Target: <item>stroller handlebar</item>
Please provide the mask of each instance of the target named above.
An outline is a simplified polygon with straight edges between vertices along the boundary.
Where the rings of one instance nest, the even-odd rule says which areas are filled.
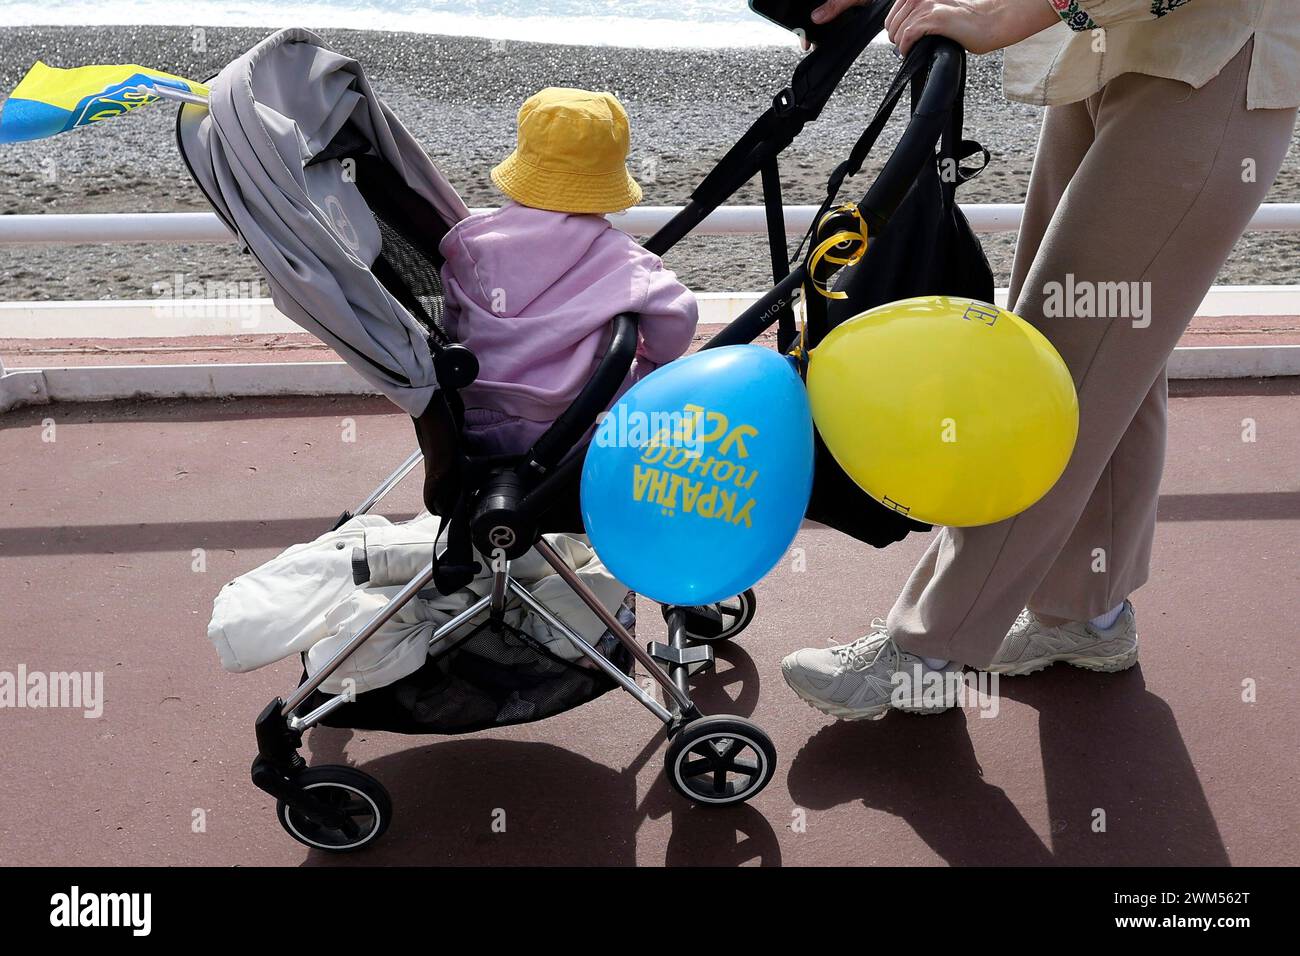
[[[835,34],[836,39],[819,44],[800,61],[788,86],[695,190],[683,210],[643,243],[646,249],[661,256],[789,146],[807,123],[816,120],[833,92],[882,27],[894,0],[877,0],[873,5],[848,9],[835,22],[844,28]],[[891,84],[891,93],[902,78],[923,74],[925,78],[912,115],[896,149],[861,208],[873,232],[882,228],[896,209],[944,131],[944,113],[958,108],[964,76],[964,49],[953,40],[938,36],[925,36],[912,48]]]
[[[882,229],[898,208],[925,163],[933,161],[934,149],[952,123],[952,110],[961,108],[957,101],[962,86],[964,67],[964,49],[952,39],[936,36],[927,36],[918,41],[900,70],[900,76],[915,65],[908,61],[930,61],[921,91],[906,127],[890,157],[860,203],[859,208],[874,233]],[[959,136],[961,123],[957,121],[956,126]]]
[[[928,36],[917,43],[900,69],[894,83],[911,74],[915,75],[929,61],[924,83],[907,126],[889,159],[857,206],[873,236],[882,232],[901,204],[925,163],[934,161],[934,149],[949,128],[960,134],[961,124],[959,100],[964,74],[964,49],[948,38]],[[806,265],[799,264],[756,302],[705,344],[702,348],[714,348],[751,341],[774,323],[783,310],[791,306],[806,275]],[[893,108],[887,100],[884,108]],[[878,120],[889,117],[887,111]]]

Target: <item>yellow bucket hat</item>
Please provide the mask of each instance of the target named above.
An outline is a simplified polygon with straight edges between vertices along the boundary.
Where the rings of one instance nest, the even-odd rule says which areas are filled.
[[[490,172],[493,181],[508,197],[525,206],[569,213],[607,213],[626,209],[640,202],[643,192],[626,168],[630,137],[628,116],[613,94],[569,88],[549,87],[530,97],[519,110],[517,148]]]

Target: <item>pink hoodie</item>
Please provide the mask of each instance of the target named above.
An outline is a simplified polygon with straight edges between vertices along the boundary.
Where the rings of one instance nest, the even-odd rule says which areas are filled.
[[[475,353],[481,367],[477,381],[463,392],[469,425],[522,418],[526,439],[536,436],[571,403],[591,374],[606,345],[612,317],[624,311],[639,313],[639,339],[633,381],[686,352],[699,320],[696,299],[657,258],[599,215],[561,213],[508,203],[497,211],[470,216],[454,226],[440,244],[448,333]],[[527,449],[517,447],[493,450],[516,453]],[[487,415],[469,413],[475,409],[491,410]]]

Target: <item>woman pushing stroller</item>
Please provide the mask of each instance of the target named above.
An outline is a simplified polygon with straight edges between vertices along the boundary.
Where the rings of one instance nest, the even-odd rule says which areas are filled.
[[[1137,626],[1130,597],[1148,578],[1166,434],[1167,361],[1206,292],[1274,180],[1290,145],[1300,96],[1300,21],[1293,10],[1262,0],[897,0],[884,25],[902,55],[927,33],[947,36],[976,54],[1005,49],[1004,82],[1009,99],[1047,106],[1011,275],[1009,307],[1044,333],[1072,371],[1079,399],[1079,435],[1069,466],[1046,497],[1015,518],[979,527],[945,529],[936,536],[887,616],[869,634],[844,646],[800,649],[784,659],[783,676],[798,696],[823,712],[845,719],[874,718],[889,712],[894,675],[922,667],[943,672],[967,665],[1006,675],[1026,675],[1060,661],[1095,671],[1122,671],[1138,661]],[[1073,319],[1048,309],[1049,289],[1069,276],[1093,283],[1146,283],[1157,306],[1154,318]],[[825,24],[864,0],[828,0],[811,18]],[[945,699],[920,709],[936,713],[952,705]]]

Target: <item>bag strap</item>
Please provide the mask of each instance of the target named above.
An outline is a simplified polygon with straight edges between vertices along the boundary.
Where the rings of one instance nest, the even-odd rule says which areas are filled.
[[[904,92],[910,87],[913,109],[919,100],[930,62],[928,58],[909,55],[893,80],[876,112],[845,160],[833,172],[828,181],[826,198],[818,216],[828,211],[846,178],[857,174],[885,128]],[[945,186],[945,199],[951,204],[957,186],[977,176],[990,162],[990,152],[977,141],[963,139],[964,113],[964,99],[967,71],[966,63],[963,58],[957,93],[950,110],[947,126],[940,139],[939,156],[952,161],[953,175],[941,177]],[[977,153],[982,154],[982,163],[976,167],[963,166],[960,162]]]
[[[941,165],[941,181],[946,209],[954,207],[956,188],[981,174],[991,160],[991,153],[977,141],[964,138],[964,97],[967,75],[967,64],[963,59],[957,95],[952,106],[948,124],[941,139],[939,153]],[[979,153],[982,160],[977,166],[963,165],[963,161]]]
[[[848,157],[835,168],[828,181],[823,213],[829,208],[846,178],[857,174],[891,117],[904,91],[908,89],[914,77],[922,76],[921,69],[929,62],[918,57],[909,57],[897,73],[871,120],[852,148]]]
[[[886,126],[903,94],[909,88],[914,78],[922,78],[921,67],[929,62],[917,56],[909,56],[892,81],[874,115],[854,145],[848,157],[835,168],[828,180],[826,196],[813,218],[809,230],[803,240],[809,244],[803,257],[810,276],[812,264],[808,260],[817,245],[814,237],[819,225],[831,210],[845,179],[857,173]],[[817,343],[828,331],[828,312],[826,299],[819,295],[808,295],[806,287],[803,299],[808,343]]]
[[[815,265],[811,259],[818,244],[816,240],[819,224],[827,220],[845,179],[858,173],[892,116],[904,93],[910,91],[910,106],[914,112],[920,99],[931,60],[914,51],[900,67],[870,121],[844,161],[837,166],[828,179],[826,196],[814,217],[805,241],[810,241],[804,258],[810,281],[815,282],[817,277],[813,275]],[[807,341],[818,342],[829,330],[828,302],[824,296],[804,294]],[[965,68],[963,63],[961,82],[949,121],[941,139],[940,154],[945,150],[960,151],[962,146],[954,146],[953,131],[960,135],[962,120],[961,105],[965,84]],[[864,226],[868,225],[859,212],[859,219]],[[953,194],[949,190],[945,199]]]

